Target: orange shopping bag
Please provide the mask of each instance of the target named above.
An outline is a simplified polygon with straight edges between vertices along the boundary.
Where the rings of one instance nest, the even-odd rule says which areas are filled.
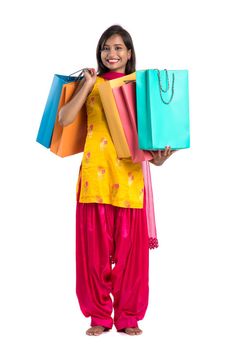
[[[78,82],[72,82],[63,85],[57,113],[56,120],[51,141],[50,150],[54,153],[59,156],[64,157],[76,154],[84,151],[84,147],[87,133],[87,118],[85,104],[82,108],[78,113],[74,121],[70,124],[64,127],[59,124],[58,119],[58,114],[62,106],[68,102],[71,98],[73,94],[77,87]]]
[[[102,83],[98,86],[99,92],[105,114],[112,139],[118,156],[118,158],[130,158],[131,154],[120,117],[119,116],[119,112],[117,108],[114,96],[112,90],[113,88],[118,87],[124,85],[126,80],[136,80],[136,74],[135,72],[116,79],[106,81]]]

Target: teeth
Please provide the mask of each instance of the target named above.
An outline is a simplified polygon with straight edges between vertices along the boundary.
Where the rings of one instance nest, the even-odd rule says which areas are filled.
[[[108,60],[108,62],[118,62],[120,60]]]

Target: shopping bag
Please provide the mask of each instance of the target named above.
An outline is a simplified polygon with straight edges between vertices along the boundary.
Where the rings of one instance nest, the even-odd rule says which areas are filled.
[[[73,155],[78,153],[83,152],[86,138],[87,134],[87,118],[85,104],[77,114],[74,121],[70,124],[66,126],[61,126],[58,120],[58,115],[61,107],[69,101],[77,88],[79,82],[70,82],[72,83],[64,84],[63,86],[59,103],[58,108],[55,124],[52,136],[50,150],[57,155],[63,157]]]
[[[132,161],[135,163],[137,162],[141,162],[145,160],[149,160],[153,158],[152,154],[148,151],[140,150],[139,146],[136,116],[136,81],[125,81],[125,84],[121,85],[120,87],[116,87],[112,89],[119,115],[124,131],[130,152]]]
[[[149,69],[136,71],[136,89],[138,136],[140,149],[150,150],[163,149],[168,145],[173,150],[186,148],[190,148],[190,134],[189,111],[188,70],[167,70]]]
[[[117,107],[115,101],[114,94],[113,96],[112,88],[114,88],[123,85],[125,80],[135,80],[136,76],[135,72],[116,79],[106,81],[102,83],[98,86],[100,96],[103,107],[110,132],[116,151],[118,158],[130,158],[131,154],[126,138]]]
[[[63,85],[70,82],[77,81],[77,77],[55,74],[52,82],[47,100],[44,110],[42,118],[40,124],[37,136],[36,141],[47,148],[50,148],[51,140],[57,113],[59,103],[62,89]]]

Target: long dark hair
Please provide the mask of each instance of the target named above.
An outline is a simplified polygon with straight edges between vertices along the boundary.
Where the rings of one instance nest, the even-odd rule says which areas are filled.
[[[112,26],[105,30],[103,34],[101,36],[98,43],[96,51],[96,55],[98,67],[97,72],[98,75],[102,75],[104,73],[109,71],[109,69],[103,65],[101,58],[101,50],[108,39],[110,37],[113,35],[117,34],[121,36],[128,50],[131,49],[131,57],[128,61],[126,65],[125,74],[129,74],[134,72],[136,70],[135,68],[136,64],[136,60],[134,47],[132,39],[130,35],[122,26],[118,25],[112,25]]]

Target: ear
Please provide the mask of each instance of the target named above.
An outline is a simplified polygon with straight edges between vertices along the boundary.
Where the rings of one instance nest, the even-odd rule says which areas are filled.
[[[129,49],[128,52],[128,60],[132,59],[131,58],[131,49]]]

